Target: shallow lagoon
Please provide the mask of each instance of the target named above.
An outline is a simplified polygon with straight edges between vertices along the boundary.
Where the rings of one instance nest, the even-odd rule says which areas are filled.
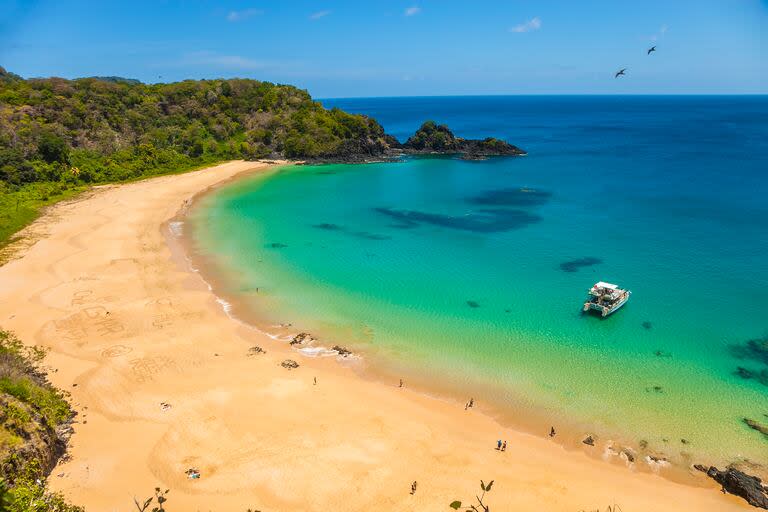
[[[513,421],[536,410],[539,420],[636,443],[644,439],[652,449],[681,462],[697,460],[765,459],[766,440],[742,423],[743,416],[768,422],[768,388],[757,378],[767,361],[744,344],[768,333],[768,208],[764,200],[768,191],[768,128],[759,120],[768,117],[768,100],[761,98],[693,97],[502,97],[494,98],[423,98],[335,100],[344,109],[375,115],[389,131],[402,138],[427,117],[448,123],[461,137],[501,136],[529,151],[527,157],[468,162],[450,158],[412,158],[398,163],[286,167],[273,173],[236,182],[204,198],[192,217],[195,250],[211,261],[221,293],[242,303],[264,326],[289,322],[320,337],[327,346],[339,343],[359,351],[384,370],[445,391],[483,398]],[[617,314],[605,320],[579,313],[586,291],[597,279],[615,282],[632,290],[632,300]]]

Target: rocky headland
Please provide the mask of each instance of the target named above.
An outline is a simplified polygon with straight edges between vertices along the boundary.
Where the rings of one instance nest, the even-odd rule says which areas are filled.
[[[489,157],[500,156],[520,156],[528,154],[523,150],[501,139],[490,137],[483,139],[467,139],[458,137],[445,125],[430,120],[423,123],[417,131],[402,144],[395,136],[382,133],[380,137],[353,140],[342,146],[336,155],[305,159],[305,163],[358,163],[376,161],[396,160],[404,155],[456,155],[465,160],[483,160]]]

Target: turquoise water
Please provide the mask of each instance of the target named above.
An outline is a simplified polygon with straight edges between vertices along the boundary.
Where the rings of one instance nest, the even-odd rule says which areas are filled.
[[[763,97],[489,97],[334,100],[340,107],[376,116],[388,130],[403,139],[426,117],[448,123],[462,137],[501,136],[529,151],[528,157],[466,162],[451,158],[410,158],[398,163],[285,167],[270,174],[241,180],[205,197],[191,216],[195,251],[208,259],[224,296],[234,298],[265,325],[289,322],[320,337],[324,345],[342,344],[356,350],[387,371],[424,385],[489,403],[512,422],[566,425],[574,432],[592,432],[628,443],[647,441],[651,449],[677,461],[767,460],[767,441],[740,421],[744,416],[768,423],[768,388],[756,375],[767,367],[766,355],[744,349],[746,341],[768,334],[768,175],[768,100]],[[613,281],[633,291],[629,304],[607,320],[580,313],[586,290],[597,280]],[[754,378],[735,375],[737,367],[747,368]]]

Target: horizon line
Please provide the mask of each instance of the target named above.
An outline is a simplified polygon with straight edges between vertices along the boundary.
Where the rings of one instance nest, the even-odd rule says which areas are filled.
[[[547,97],[560,97],[589,96],[593,97],[602,96],[610,96],[621,97],[625,96],[644,97],[687,96],[719,96],[723,97],[746,96],[768,96],[768,92],[749,92],[745,93],[521,93],[465,94],[403,95],[396,95],[388,96],[384,95],[366,96],[328,96],[312,98],[317,101],[326,100],[361,99],[390,99],[413,98],[440,98],[495,97],[528,97],[532,96]]]

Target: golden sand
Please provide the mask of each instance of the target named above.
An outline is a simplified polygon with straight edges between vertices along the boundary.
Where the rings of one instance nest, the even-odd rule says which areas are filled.
[[[481,479],[496,481],[487,500],[493,511],[600,511],[617,502],[623,511],[721,511],[750,509],[741,499],[721,494],[717,485],[703,477],[699,488],[605,462],[580,451],[568,450],[548,439],[510,430],[480,412],[392,385],[363,379],[331,358],[308,358],[228,317],[201,278],[174,256],[167,240],[167,223],[196,194],[246,171],[267,168],[267,164],[232,162],[208,169],[117,186],[101,187],[77,201],[57,205],[30,228],[38,241],[21,249],[23,255],[0,268],[0,327],[14,331],[25,341],[50,347],[51,381],[70,392],[79,414],[70,446],[71,460],[58,465],[49,479],[51,487],[92,511],[130,511],[133,497],[147,497],[155,486],[169,489],[169,511],[245,511],[248,507],[268,511],[442,511],[455,499],[473,499]],[[290,371],[279,364],[289,357],[301,365]],[[496,439],[508,440],[507,452],[494,450]],[[189,479],[184,472],[191,467],[200,470],[200,479]],[[266,349],[266,354],[248,355],[254,344]],[[416,494],[410,494],[411,482],[418,481]]]

